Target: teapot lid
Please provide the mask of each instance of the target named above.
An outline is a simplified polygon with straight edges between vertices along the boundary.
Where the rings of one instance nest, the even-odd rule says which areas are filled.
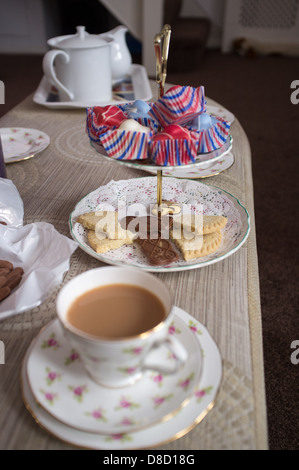
[[[58,47],[64,48],[64,47],[77,49],[82,48],[97,47],[106,45],[110,42],[98,36],[90,34],[86,31],[85,26],[77,26],[76,29],[77,33],[72,35],[67,35],[61,36],[48,40],[48,45]]]

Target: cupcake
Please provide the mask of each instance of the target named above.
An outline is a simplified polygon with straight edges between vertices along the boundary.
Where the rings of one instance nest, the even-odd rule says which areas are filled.
[[[227,141],[229,133],[230,127],[230,123],[219,117],[212,116],[208,114],[204,113],[196,117],[188,127],[191,132],[197,134],[198,144],[197,153],[206,153],[211,152],[219,148]]]
[[[153,118],[149,113],[150,109],[150,104],[144,101],[140,100],[135,100],[134,102],[123,105],[121,105],[122,110],[126,113],[128,118],[136,120],[140,124],[149,128],[152,131],[157,133],[159,125]]]
[[[97,106],[87,108],[86,131],[90,139],[94,142],[99,142],[100,136],[109,129],[117,127],[128,117],[126,115],[119,107],[110,105],[105,107]]]
[[[169,125],[178,122],[183,119],[186,119],[194,113],[205,112],[205,105],[204,87],[202,86],[195,88],[188,86],[181,86],[177,85],[170,88],[159,100],[152,104],[148,113],[156,121],[164,128]]]
[[[154,135],[149,142],[149,147],[150,157],[154,164],[164,166],[184,165],[195,161],[197,154],[197,149],[198,143],[196,137],[194,140],[194,133],[189,131],[188,129],[176,124],[168,125],[161,131]]]
[[[150,129],[144,126],[143,126],[133,119],[128,119],[123,121],[119,127],[115,129],[110,129],[108,130],[100,136],[100,140],[101,144],[109,156],[109,157],[120,160],[143,160],[148,158],[148,146],[152,133]]]

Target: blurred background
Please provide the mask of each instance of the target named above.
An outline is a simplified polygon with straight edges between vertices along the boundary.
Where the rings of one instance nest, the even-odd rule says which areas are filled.
[[[206,95],[234,113],[246,132],[251,146],[260,282],[269,443],[270,450],[294,450],[299,448],[299,411],[298,365],[291,364],[291,342],[299,338],[298,323],[298,262],[298,179],[297,160],[299,152],[299,94],[291,86],[296,80],[299,91],[299,0],[0,0],[0,77],[5,87],[5,100],[0,105],[0,117],[36,89],[42,78],[42,58],[47,48],[47,39],[58,35],[75,34],[77,25],[85,25],[88,32],[93,34],[105,32],[120,24],[126,25],[128,29],[126,38],[134,63],[143,64],[150,78],[155,78],[155,62],[153,39],[165,23],[169,23],[172,29],[167,76],[167,83],[196,86],[204,85]]]

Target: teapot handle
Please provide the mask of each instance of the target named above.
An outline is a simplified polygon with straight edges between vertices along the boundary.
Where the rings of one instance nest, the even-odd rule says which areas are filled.
[[[61,50],[49,50],[45,55],[43,59],[43,71],[45,75],[48,79],[50,83],[56,87],[61,94],[61,101],[72,101],[74,98],[74,94],[65,87],[58,79],[56,75],[54,64],[55,58],[60,54],[64,63],[69,63],[70,58],[68,54]]]

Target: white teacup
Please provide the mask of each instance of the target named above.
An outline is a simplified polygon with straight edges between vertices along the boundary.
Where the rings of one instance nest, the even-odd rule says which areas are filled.
[[[57,314],[65,333],[66,338],[78,353],[87,371],[92,379],[101,385],[113,387],[121,387],[135,383],[147,370],[154,370],[169,374],[177,372],[179,368],[187,359],[187,353],[184,347],[174,338],[167,334],[173,320],[172,297],[168,287],[154,275],[132,267],[104,267],[87,271],[74,278],[65,285],[58,294],[56,304]],[[132,286],[144,289],[159,299],[163,307],[163,318],[157,319],[151,327],[131,336],[107,337],[95,336],[75,327],[69,320],[69,311],[74,301],[93,289],[106,286],[114,286],[115,297],[117,293],[117,285],[121,285],[130,290]],[[171,361],[171,366],[161,360],[159,354],[159,348],[168,348],[175,361]],[[114,324],[115,320],[109,311],[99,309],[99,315],[105,315],[105,321]],[[82,315],[86,314],[87,309],[82,307]],[[81,309],[78,315],[81,319]]]

